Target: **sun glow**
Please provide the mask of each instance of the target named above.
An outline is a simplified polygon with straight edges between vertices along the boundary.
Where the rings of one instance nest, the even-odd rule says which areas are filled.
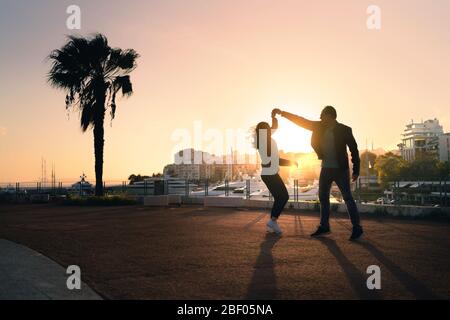
[[[283,150],[285,152],[309,152],[313,151],[310,142],[311,136],[311,132],[297,126],[289,121],[280,119],[279,122],[279,127],[273,135],[273,137],[277,143],[279,150]]]

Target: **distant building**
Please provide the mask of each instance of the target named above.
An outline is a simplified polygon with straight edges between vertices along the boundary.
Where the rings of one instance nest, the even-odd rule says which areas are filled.
[[[199,180],[222,181],[226,179],[233,180],[237,180],[247,176],[256,176],[260,167],[259,161],[254,159],[251,155],[240,155],[235,150],[232,154],[225,156],[216,156],[205,152],[192,149],[187,149],[177,152],[174,156],[174,163],[165,166],[163,172],[165,176],[177,177],[182,179]]]
[[[435,118],[434,120],[427,120],[424,122],[416,123],[412,122],[406,126],[402,135],[402,142],[398,145],[401,155],[405,160],[410,161],[414,160],[416,156],[422,153],[433,154],[439,157],[439,137],[444,134],[443,128]]]
[[[163,175],[166,176],[176,177],[184,179],[196,180],[203,179],[206,175],[206,173],[203,166],[198,164],[170,164],[165,166],[163,171]]]
[[[357,187],[369,190],[376,190],[380,189],[380,184],[377,175],[368,175],[370,176],[364,175],[360,175],[358,178],[357,183]]]
[[[447,133],[440,136],[439,137],[439,160],[443,162],[450,161],[450,133]]]

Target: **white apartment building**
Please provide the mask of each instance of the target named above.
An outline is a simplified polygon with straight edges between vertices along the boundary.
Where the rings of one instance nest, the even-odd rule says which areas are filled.
[[[414,160],[419,153],[427,152],[427,153],[439,155],[440,136],[444,135],[443,127],[439,124],[439,120],[435,119],[415,123],[413,121],[409,124],[407,124],[402,135],[402,141],[398,146],[402,156],[405,160],[410,161]]]

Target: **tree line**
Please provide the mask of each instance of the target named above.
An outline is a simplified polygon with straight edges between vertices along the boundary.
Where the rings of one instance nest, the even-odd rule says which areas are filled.
[[[361,154],[361,174],[365,175],[367,171],[371,175],[376,175],[381,185],[386,186],[390,182],[404,180],[409,180],[413,181],[420,180],[450,180],[450,162],[440,162],[436,155],[425,153],[419,153],[413,161],[407,161],[400,156],[391,152],[378,156],[371,152],[365,152]]]

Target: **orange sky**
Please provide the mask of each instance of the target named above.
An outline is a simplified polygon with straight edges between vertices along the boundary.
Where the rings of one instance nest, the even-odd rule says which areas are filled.
[[[373,139],[375,147],[394,148],[399,141],[404,125],[413,119],[439,118],[446,131],[450,131],[449,101],[450,5],[449,1],[375,1],[382,11],[382,30],[376,31],[366,29],[368,1],[191,1],[130,1],[130,6],[108,1],[78,1],[82,11],[82,29],[77,33],[85,35],[96,31],[104,33],[112,46],[135,49],[141,54],[137,68],[131,75],[135,92],[132,98],[119,100],[116,116],[112,126],[106,124],[104,174],[106,180],[122,180],[132,173],[149,174],[162,171],[164,164],[172,161],[173,142],[170,137],[176,128],[192,130],[194,121],[200,120],[205,130],[246,129],[260,121],[269,119],[271,109],[276,106],[297,114],[317,119],[322,106],[332,104],[338,111],[338,120],[352,127],[361,149]],[[89,178],[94,178],[93,141],[92,132],[80,133],[78,113],[71,113],[69,121],[64,106],[64,93],[50,87],[44,79],[50,64],[44,60],[50,51],[63,45],[65,35],[73,32],[65,28],[66,8],[72,1],[8,1],[2,1],[0,13],[0,31],[2,75],[0,79],[0,182],[29,181],[39,179],[41,172],[41,156],[47,159],[49,176],[51,162],[55,162],[58,179],[76,179],[84,170]],[[281,120],[278,147],[292,151],[310,151],[308,133]]]

